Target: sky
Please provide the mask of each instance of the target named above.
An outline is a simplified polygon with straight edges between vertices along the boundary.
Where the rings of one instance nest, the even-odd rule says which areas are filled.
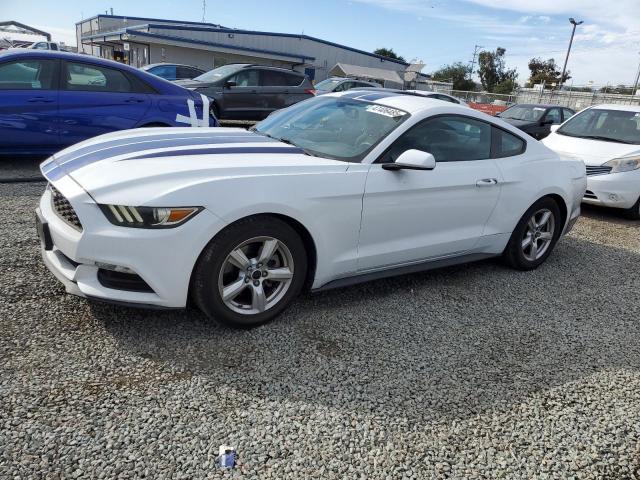
[[[507,67],[517,69],[520,83],[525,83],[529,75],[527,64],[532,57],[553,58],[562,66],[571,34],[570,16],[585,22],[577,28],[568,66],[575,85],[632,84],[640,62],[640,0],[319,0],[312,2],[301,0],[206,0],[205,20],[229,27],[290,33],[303,33],[368,51],[381,47],[391,48],[408,60],[417,59],[427,64],[422,72],[430,73],[444,65],[459,61],[467,63],[471,60],[475,45],[481,45],[486,51],[501,47],[506,49]],[[55,40],[75,45],[75,23],[111,8],[115,14],[192,21],[201,21],[203,13],[203,0],[160,1],[156,0],[127,1],[123,0],[61,0],[0,0],[0,19],[19,21],[51,33]]]

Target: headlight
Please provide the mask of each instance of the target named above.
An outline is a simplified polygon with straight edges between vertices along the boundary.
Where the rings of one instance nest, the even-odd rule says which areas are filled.
[[[604,164],[604,166],[612,167],[611,173],[615,173],[631,171],[640,168],[640,155],[634,155],[636,156],[623,157],[614,159],[609,161]]]
[[[100,204],[99,207],[111,223],[118,226],[137,228],[174,228],[184,223],[189,219],[194,217],[198,212],[202,210],[202,207],[137,207],[117,205],[110,205]]]

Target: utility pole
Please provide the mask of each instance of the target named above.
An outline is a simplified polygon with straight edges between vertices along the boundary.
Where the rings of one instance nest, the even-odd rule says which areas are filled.
[[[206,5],[206,0],[203,0],[202,9],[202,23],[205,23]]]
[[[635,96],[638,86],[640,79],[640,64],[639,64],[637,73],[633,89],[631,93],[632,96]]]
[[[558,84],[558,89],[562,89],[561,88],[564,82],[564,79],[569,56],[575,32],[577,26],[582,24],[584,22],[582,21],[577,22],[574,18],[570,18],[569,21],[573,25],[572,32],[568,49],[559,83]]]
[[[475,63],[476,56],[478,55],[478,50],[485,47],[479,45],[475,45],[474,51],[471,63],[470,72],[470,79],[472,79],[473,75],[473,70]]]

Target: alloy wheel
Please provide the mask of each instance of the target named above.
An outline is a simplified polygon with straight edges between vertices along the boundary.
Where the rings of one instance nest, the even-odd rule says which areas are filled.
[[[233,311],[241,314],[250,315],[261,313],[275,306],[285,295],[291,286],[294,274],[294,264],[293,257],[288,247],[281,241],[272,237],[264,236],[249,239],[233,248],[226,258],[219,273],[218,286],[220,295],[225,305]]]
[[[555,225],[555,216],[551,210],[544,208],[535,212],[528,221],[522,241],[521,246],[524,257],[529,261],[533,262],[543,257],[549,248],[554,237]]]

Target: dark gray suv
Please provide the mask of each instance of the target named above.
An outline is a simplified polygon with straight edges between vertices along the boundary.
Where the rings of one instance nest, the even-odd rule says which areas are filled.
[[[248,64],[229,64],[212,70],[192,79],[174,82],[180,85],[203,94],[213,99],[212,106],[212,112],[217,118],[257,120],[265,118],[273,111],[287,107],[314,96],[314,88],[307,76],[295,71],[276,67]]]

